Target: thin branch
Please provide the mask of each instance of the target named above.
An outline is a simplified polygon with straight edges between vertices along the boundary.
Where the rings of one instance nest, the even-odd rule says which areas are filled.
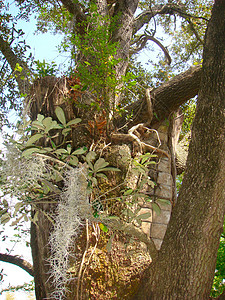
[[[169,66],[170,65],[172,60],[167,49],[163,46],[161,42],[154,37],[146,34],[146,33],[142,35],[135,41],[134,42],[138,47],[131,50],[132,55],[133,54],[138,52],[143,49],[146,45],[147,41],[151,40],[152,41],[157,44],[164,53],[167,62]]]
[[[133,139],[133,140],[137,142],[141,149],[141,150],[143,149],[153,151],[157,153],[161,153],[159,154],[164,155],[169,158],[170,158],[169,154],[165,151],[161,149],[157,148],[161,146],[161,142],[159,138],[158,132],[156,130],[152,129],[150,129],[144,126],[144,124],[139,124],[134,126],[128,130],[128,135],[130,135]],[[159,142],[159,146],[157,147],[155,147],[151,145],[141,141],[139,138],[135,133],[135,132],[139,127],[148,131],[156,132],[157,138]],[[115,135],[114,136],[115,138]]]
[[[27,272],[32,276],[34,276],[33,270],[33,266],[27,261],[17,256],[6,254],[0,253],[0,261],[1,261],[13,264],[18,266]]]
[[[208,19],[203,17],[196,16],[189,14],[184,11],[184,8],[178,5],[172,4],[167,4],[165,5],[158,5],[152,8],[150,9],[152,10],[147,10],[143,12],[139,15],[136,18],[134,22],[134,28],[133,32],[134,34],[139,30],[146,24],[149,23],[152,18],[157,15],[166,15],[164,14],[173,15],[178,15],[181,17],[186,18],[201,19],[207,21],[208,21]]]
[[[204,42],[199,35],[196,29],[195,28],[194,24],[193,23],[190,19],[191,18],[187,18],[187,22],[189,23],[191,31],[192,31],[196,38],[200,43],[202,46],[204,43]]]

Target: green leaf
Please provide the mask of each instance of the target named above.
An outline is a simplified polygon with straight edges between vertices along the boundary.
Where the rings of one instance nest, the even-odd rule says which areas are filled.
[[[42,150],[46,152],[44,153],[48,152],[52,152],[54,150],[50,147],[44,147]]]
[[[34,217],[30,220],[35,224],[37,224],[38,219],[39,211],[37,210],[34,215]]]
[[[29,220],[26,213],[24,213],[23,216],[25,222],[27,222]]]
[[[106,175],[103,173],[97,173],[96,176],[101,178],[108,179]]]
[[[68,134],[71,130],[71,128],[65,128],[62,130],[62,134],[65,136],[69,135]]]
[[[122,171],[120,169],[113,167],[106,167],[101,169],[100,170],[99,168],[97,172],[108,171]]]
[[[14,211],[14,217],[16,215],[19,210],[24,204],[23,202],[19,202],[15,204]]]
[[[95,162],[94,167],[94,171],[97,172],[99,170],[104,168],[110,164],[104,160],[106,159],[100,158]]]
[[[51,128],[49,129],[60,129],[64,128],[62,124],[58,124],[57,121],[52,121]]]
[[[84,85],[84,87],[82,87],[81,91],[86,91],[88,89],[88,85]]]
[[[6,213],[2,215],[1,218],[1,224],[5,224],[10,221],[11,217],[9,213]]]
[[[152,205],[152,209],[157,213],[155,214],[159,215],[161,214],[161,210],[157,203],[153,202]]]
[[[71,145],[69,143],[67,146],[67,150],[68,154],[70,154],[72,149]]]
[[[91,151],[87,153],[86,158],[85,158],[87,162],[91,162],[92,161],[96,158],[97,154],[93,151]]]
[[[45,128],[41,122],[36,120],[37,121],[33,121],[31,125],[32,126],[35,128],[39,129],[44,130]]]
[[[38,140],[43,137],[43,134],[39,133],[36,134],[30,137],[26,144],[26,147],[29,147],[30,146]]]
[[[11,223],[11,226],[13,226],[17,225],[24,216],[22,214],[20,217],[15,220]]]
[[[48,184],[47,186],[44,182],[42,188],[43,186],[43,193],[46,195],[51,191],[49,187],[48,188]]]
[[[70,164],[74,166],[77,166],[79,161],[77,157],[76,156],[72,156],[69,161],[69,165]]]
[[[37,121],[42,122],[44,118],[44,115],[38,114],[37,117]]]
[[[32,148],[25,149],[22,153],[22,157],[27,157],[31,155],[31,154],[37,152],[35,153],[40,153],[40,149],[36,147],[32,147]]]
[[[159,199],[161,198],[157,199],[156,203],[157,202],[158,202],[163,205],[169,205],[172,203],[170,201],[165,199]]]
[[[83,120],[79,118],[75,118],[77,119],[74,119],[70,121],[65,125],[68,126],[69,126],[77,124],[81,122]]]
[[[151,217],[151,213],[144,213],[142,214],[137,216],[136,219],[141,219],[139,220],[147,219]]]
[[[78,84],[76,84],[70,87],[74,90],[80,89],[81,86]]]
[[[99,227],[103,232],[107,233],[109,229],[108,228],[107,226],[102,223],[99,223]]]
[[[80,148],[76,150],[71,154],[73,155],[77,155],[84,154],[87,150],[87,148],[85,147],[81,148]]]
[[[127,196],[133,193],[133,189],[129,189],[124,192],[124,196]]]
[[[53,141],[51,139],[51,145],[53,149],[56,149],[57,147]]]
[[[62,155],[60,154],[68,154],[67,150],[62,148],[58,149],[53,152],[56,154]]]
[[[57,108],[56,106],[55,112],[58,119],[63,125],[66,125],[66,120],[64,112],[62,108],[58,106]]]
[[[45,127],[45,133],[48,133],[50,130],[52,126],[52,118],[50,117],[45,118],[42,122],[42,123]]]
[[[16,66],[14,70],[20,72],[22,72],[23,68],[18,64],[20,63],[16,63]]]
[[[133,210],[131,210],[127,208],[127,209],[124,210],[123,213],[125,216],[133,218],[134,217],[134,213],[131,211]]]
[[[93,171],[93,164],[89,161],[87,161],[87,163],[90,169]]]

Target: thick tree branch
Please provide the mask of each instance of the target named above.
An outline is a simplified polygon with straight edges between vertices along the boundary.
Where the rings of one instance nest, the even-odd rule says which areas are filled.
[[[65,7],[74,17],[76,21],[76,24],[80,24],[84,21],[86,20],[86,16],[82,9],[81,5],[77,2],[79,1],[67,0],[60,0],[61,2]],[[79,31],[81,29],[79,28],[75,28]]]
[[[12,70],[13,73],[14,71],[15,78],[17,82],[19,90],[22,93],[27,93],[29,89],[30,85],[28,78],[28,72],[30,72],[26,63],[17,57],[17,56],[13,51],[7,41],[5,41],[0,35],[0,50],[5,58],[9,64]],[[17,63],[23,68],[21,72],[15,71],[16,65]]]
[[[33,267],[30,263],[23,259],[19,257],[13,255],[5,254],[0,253],[0,261],[1,261],[13,264],[18,266],[27,272],[32,276],[34,276],[33,273]]]
[[[103,16],[107,16],[108,14],[108,5],[106,0],[98,0],[96,1],[97,5],[99,14]]]
[[[172,79],[151,91],[151,97],[153,104],[154,117],[151,123],[155,123],[161,121],[169,117],[170,114],[178,109],[180,105],[184,103],[191,98],[195,97],[198,93],[201,77],[201,66],[195,66],[197,67],[192,67],[188,70],[176,76]],[[120,117],[115,120],[115,124],[117,128],[124,126],[126,123],[126,116],[132,113],[134,117],[127,125],[130,128],[136,124],[141,123],[148,123],[149,118],[147,104],[146,99],[142,99],[130,105],[126,108],[127,113]]]

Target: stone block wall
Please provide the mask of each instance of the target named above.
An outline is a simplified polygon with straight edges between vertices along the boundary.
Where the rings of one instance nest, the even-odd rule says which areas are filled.
[[[156,184],[154,188],[148,187],[148,191],[153,201],[159,206],[161,210],[159,215],[153,208],[151,203],[147,203],[143,204],[140,213],[141,214],[149,212],[151,213],[151,217],[142,221],[142,230],[150,237],[151,237],[155,244],[157,249],[160,249],[170,218],[171,214],[172,207],[173,187],[173,180],[171,172],[171,162],[170,153],[168,145],[168,127],[164,124],[157,128],[161,143],[160,148],[168,152],[169,157],[163,156],[159,158],[156,164],[150,165],[149,172],[149,176]],[[152,136],[147,142],[152,145],[157,146],[157,143]],[[158,199],[169,200],[170,204],[161,204],[163,203],[156,200]]]

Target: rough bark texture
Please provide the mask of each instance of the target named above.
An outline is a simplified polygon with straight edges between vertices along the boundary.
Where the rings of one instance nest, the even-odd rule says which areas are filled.
[[[212,13],[212,17],[207,29],[204,51],[203,75],[200,88],[196,115],[194,123],[187,165],[187,169],[181,190],[168,227],[162,247],[157,258],[146,273],[145,286],[141,287],[139,293],[133,299],[199,299],[204,300],[209,298],[214,273],[219,240],[223,225],[225,206],[225,132],[225,103],[224,99],[225,89],[225,45],[224,41],[225,21],[225,1],[216,1]]]
[[[174,77],[174,78],[151,91],[151,96],[153,104],[153,109],[157,117],[152,120],[152,124],[159,122],[169,117],[170,114],[178,109],[180,105],[184,103],[191,98],[195,97],[198,93],[201,76],[201,66],[195,66],[197,67],[192,67],[188,70]],[[145,123],[149,121],[149,117],[147,105],[145,98],[132,104],[128,107],[126,109],[129,113],[133,112],[134,118],[127,125],[129,127],[139,123]],[[125,113],[122,117],[118,117],[115,121],[117,127],[124,126],[126,123],[126,117]]]

